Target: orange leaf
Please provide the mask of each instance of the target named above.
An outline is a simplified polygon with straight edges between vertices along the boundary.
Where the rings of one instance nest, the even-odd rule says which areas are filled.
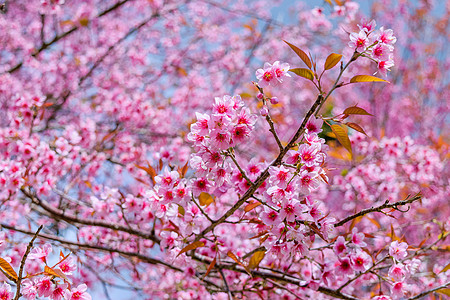
[[[206,244],[200,241],[196,241],[192,243],[183,248],[177,256],[177,257],[183,253],[187,252],[188,251],[196,249],[205,245]]]
[[[368,75],[357,75],[352,78],[351,77],[350,83],[368,82],[385,82],[389,83],[389,82],[380,78],[374,76]]]
[[[355,123],[349,122],[348,122],[344,124],[351,128],[361,133],[362,133],[367,136],[367,135],[364,130],[361,126]]]
[[[206,272],[203,277],[204,278],[208,277],[207,276],[211,271],[215,265],[216,263],[216,257],[214,257],[214,258],[210,264]]]
[[[347,133],[343,127],[337,124],[333,124],[332,126],[331,124],[331,129],[336,136],[337,139],[345,149],[346,149],[352,154],[351,142],[350,141]]]
[[[305,68],[293,68],[295,69],[290,69],[289,71],[296,74],[297,75],[310,80],[313,81],[314,77],[314,73],[310,70]]]
[[[299,48],[292,44],[286,41],[283,41],[288,44],[293,51],[297,54],[308,67],[310,70],[311,68],[311,62],[309,58],[305,52]]]
[[[63,278],[63,279],[68,280],[68,279],[64,273],[62,271],[57,269],[53,269],[47,266],[45,266],[44,271],[46,274],[47,275]]]
[[[236,263],[243,267],[251,276],[250,271],[240,260],[232,251],[228,251],[227,253],[227,257],[228,256],[233,259]]]
[[[365,110],[362,108],[355,106],[351,106],[353,107],[349,107],[344,110],[343,114],[348,115],[368,115],[373,116],[373,115],[369,113]]]
[[[331,69],[332,68],[341,60],[342,56],[342,55],[334,53],[331,53],[327,58],[324,65],[324,69],[327,70]]]
[[[259,202],[253,202],[255,203],[248,204],[244,209],[245,212],[248,212],[252,210],[258,206],[262,204]]]
[[[210,194],[203,192],[199,194],[199,201],[201,206],[207,206],[213,202],[214,201],[213,197]]]
[[[249,269],[254,269],[258,267],[260,263],[263,259],[265,256],[265,251],[258,251],[254,253],[250,259],[248,266]]]
[[[6,274],[12,278],[17,281],[18,279],[18,277],[15,271],[9,263],[5,259],[1,258],[0,259],[0,267]]]

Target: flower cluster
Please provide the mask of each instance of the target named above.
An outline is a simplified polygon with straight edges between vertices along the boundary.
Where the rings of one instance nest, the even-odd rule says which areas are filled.
[[[283,77],[291,77],[288,72],[290,68],[289,64],[285,63],[281,63],[278,61],[274,61],[273,65],[267,62],[265,63],[263,68],[256,71],[256,76],[258,80],[259,87],[264,88],[270,85],[275,86],[283,82]]]
[[[361,25],[358,24],[360,31],[351,33],[350,36],[350,42],[347,44],[356,51],[368,56],[377,62],[378,72],[386,76],[387,71],[390,71],[390,68],[394,66],[393,53],[396,38],[393,34],[393,30],[382,27],[378,30],[375,30],[376,24],[375,20],[370,21],[363,20]]]

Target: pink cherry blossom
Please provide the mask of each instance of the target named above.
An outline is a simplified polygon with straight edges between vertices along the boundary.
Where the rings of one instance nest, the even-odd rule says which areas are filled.
[[[389,255],[390,255],[394,258],[399,261],[407,256],[407,252],[408,244],[404,242],[401,242],[395,241],[391,243],[389,249]]]

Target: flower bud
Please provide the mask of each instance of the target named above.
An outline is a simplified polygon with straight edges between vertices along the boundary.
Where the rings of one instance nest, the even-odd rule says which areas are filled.
[[[276,97],[272,97],[270,100],[271,104],[273,104],[274,105],[279,103],[279,99]]]
[[[260,93],[258,93],[257,96],[258,99],[261,100],[264,98],[264,94]]]
[[[266,116],[268,115],[268,109],[266,105],[265,105],[261,108],[260,112],[261,116],[265,117]]]

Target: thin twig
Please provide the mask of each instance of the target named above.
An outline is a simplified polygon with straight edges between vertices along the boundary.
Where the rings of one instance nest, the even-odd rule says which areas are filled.
[[[431,293],[441,289],[448,288],[446,287],[450,286],[450,282],[448,282],[445,284],[440,286],[427,291],[425,291],[413,297],[406,299],[409,300],[414,300],[419,299]]]
[[[394,203],[389,204],[389,200],[386,200],[383,204],[379,206],[361,210],[361,211],[346,218],[335,224],[334,223],[334,227],[338,227],[343,225],[349,221],[350,221],[358,217],[363,216],[369,213],[374,212],[382,212],[383,209],[389,208],[393,208],[396,210],[400,210],[397,206],[402,206],[413,202],[422,198],[421,194],[420,193],[409,199],[408,200],[409,196],[406,200],[402,200]]]
[[[229,300],[232,300],[233,298],[229,287],[225,276],[222,269],[219,269],[219,271],[223,279],[226,289],[226,290],[228,294]]]
[[[20,264],[17,282],[17,287],[16,294],[14,300],[18,300],[19,299],[21,295],[20,291],[23,272],[26,260],[33,246],[33,244],[35,240],[38,236],[44,225],[40,225],[40,226],[29,243],[25,252],[23,256]]]

